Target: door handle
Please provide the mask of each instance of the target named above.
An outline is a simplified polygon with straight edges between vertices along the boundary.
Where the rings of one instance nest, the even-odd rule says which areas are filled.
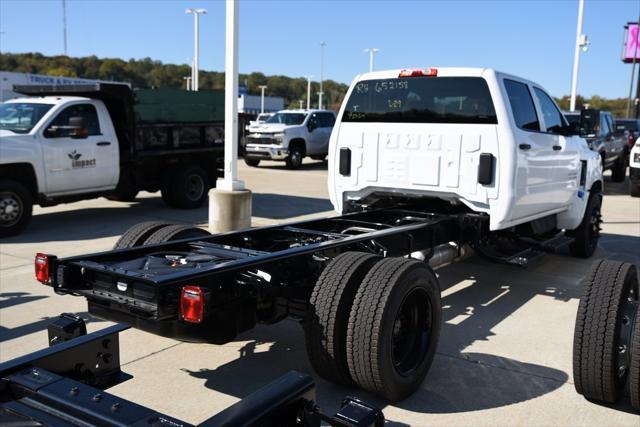
[[[519,144],[519,148],[522,150],[527,150],[531,149],[531,145],[530,144],[526,144],[522,143],[524,144]]]
[[[111,145],[111,142],[105,141],[101,141],[103,142],[97,142],[96,145],[99,146],[106,146]]]
[[[554,145],[553,148],[554,151],[558,151],[562,149],[563,148],[559,145]]]

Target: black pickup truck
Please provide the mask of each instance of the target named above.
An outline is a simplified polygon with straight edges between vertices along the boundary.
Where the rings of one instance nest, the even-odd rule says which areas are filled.
[[[629,134],[626,129],[618,127],[615,120],[610,112],[596,109],[584,109],[579,112],[565,112],[564,114],[570,124],[576,127],[580,127],[581,122],[580,135],[585,138],[591,149],[600,153],[603,165],[603,171],[608,169],[612,171],[612,181],[616,182],[620,182],[624,181],[629,160]]]

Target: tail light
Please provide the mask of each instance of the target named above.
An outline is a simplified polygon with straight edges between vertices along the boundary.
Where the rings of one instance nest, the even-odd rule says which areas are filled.
[[[203,319],[204,309],[204,293],[200,287],[188,285],[183,287],[182,289],[180,301],[180,310],[181,318],[187,322],[194,323],[201,323]]]
[[[633,132],[630,132],[629,137],[629,138],[628,142],[630,147],[633,147],[635,143],[635,136]]]
[[[50,268],[49,264],[50,258],[48,255],[41,253],[37,253],[35,257],[35,275],[37,280],[43,284],[47,284],[50,280]]]
[[[426,69],[405,69],[400,72],[399,77],[407,77],[428,76],[433,76],[433,77],[437,76],[438,72],[437,73],[437,68],[430,68]]]

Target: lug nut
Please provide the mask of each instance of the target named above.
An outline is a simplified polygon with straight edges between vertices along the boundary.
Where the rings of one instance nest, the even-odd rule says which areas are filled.
[[[93,401],[98,402],[102,399],[102,395],[99,393],[98,393],[94,395],[92,399]]]
[[[111,406],[111,411],[114,412],[118,411],[120,409],[121,405],[121,404],[117,402],[115,403]]]
[[[70,393],[72,395],[78,395],[79,393],[79,388],[74,386],[74,387],[71,388]]]

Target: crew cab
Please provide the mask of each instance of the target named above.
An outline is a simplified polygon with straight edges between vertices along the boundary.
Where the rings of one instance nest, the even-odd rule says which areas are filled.
[[[132,201],[140,190],[155,192],[161,189],[164,202],[175,208],[197,208],[206,200],[209,187],[214,186],[218,172],[217,162],[223,151],[223,122],[216,120],[217,111],[210,114],[204,104],[193,101],[184,114],[185,105],[178,103],[184,94],[169,91],[171,102],[163,101],[166,92],[151,90],[134,93],[127,85],[99,83],[94,85],[59,86],[24,86],[13,89],[32,97],[14,99],[0,105],[0,238],[20,233],[29,223],[34,203],[45,206],[104,196],[114,200]]]
[[[629,141],[631,132],[623,126],[619,126],[613,116],[610,112],[589,108],[576,112],[565,112],[565,117],[575,126],[580,129],[580,135],[585,138],[590,148],[599,153],[602,159],[603,170],[612,170],[612,181],[616,182],[620,182],[624,181],[630,147]]]
[[[268,118],[264,123],[250,126],[244,157],[246,164],[250,166],[258,166],[261,160],[284,160],[288,168],[293,169],[299,168],[304,157],[308,156],[316,160],[321,160],[325,159],[328,149],[329,138],[335,121],[335,113],[327,110],[283,110]]]
[[[461,259],[474,251],[493,261],[525,266],[546,252],[567,248],[572,256],[589,257],[595,252],[600,234],[603,179],[600,158],[569,125],[550,96],[536,83],[487,68],[432,68],[382,71],[358,75],[350,86],[330,137],[328,190],[337,214],[329,217],[210,235],[202,228],[154,222],[140,223],[123,234],[112,251],[60,259],[51,254],[38,253],[35,260],[36,279],[59,293],[86,297],[91,315],[180,340],[225,343],[259,323],[271,324],[288,317],[302,320],[308,357],[316,373],[331,382],[355,385],[392,401],[404,399],[421,386],[436,352],[442,318],[440,287],[434,269]]]

